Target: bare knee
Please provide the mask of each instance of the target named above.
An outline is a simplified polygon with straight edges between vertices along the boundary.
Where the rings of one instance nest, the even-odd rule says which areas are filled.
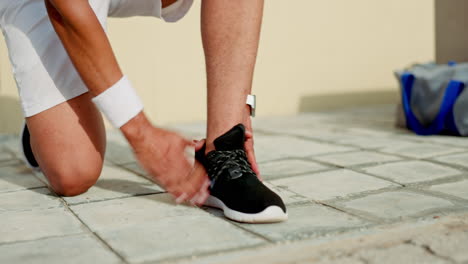
[[[91,187],[95,184],[101,173],[102,169],[102,163],[98,163],[94,162],[93,164],[85,164],[81,163],[78,167],[77,165],[67,166],[66,165],[58,166],[46,172],[45,173],[49,181],[52,188],[58,195],[67,196],[75,196],[84,193]]]

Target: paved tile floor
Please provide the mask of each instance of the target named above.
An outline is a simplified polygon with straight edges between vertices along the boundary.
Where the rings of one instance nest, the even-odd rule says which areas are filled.
[[[169,195],[148,179],[148,175],[138,166],[122,136],[116,131],[109,131],[106,163],[100,181],[85,194],[74,197],[59,197],[49,190],[43,174],[34,173],[23,166],[18,157],[18,138],[13,135],[0,135],[0,263],[245,263],[249,261],[253,263],[468,263],[468,139],[443,136],[419,137],[394,126],[394,106],[379,106],[298,115],[289,117],[255,119],[254,123],[257,154],[264,181],[281,195],[287,204],[290,219],[286,223],[256,225],[236,223],[225,219],[218,210],[175,204]],[[204,133],[204,125],[200,123],[174,125],[169,127],[189,137],[201,138]]]

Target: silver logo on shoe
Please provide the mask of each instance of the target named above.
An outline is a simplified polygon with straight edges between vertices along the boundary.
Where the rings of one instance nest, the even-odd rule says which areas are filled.
[[[231,181],[232,180],[239,178],[243,176],[243,174],[240,168],[238,167],[232,167],[234,168],[229,168],[228,170],[230,177]]]

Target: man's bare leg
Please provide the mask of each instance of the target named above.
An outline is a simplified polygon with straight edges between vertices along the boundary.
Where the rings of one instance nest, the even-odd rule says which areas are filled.
[[[97,180],[100,175],[103,166],[106,141],[105,131],[103,121],[99,112],[91,101],[91,96],[88,92],[28,118],[27,123],[31,136],[31,144],[34,155],[42,171],[48,180],[52,189],[59,195],[72,196],[86,192]]]
[[[201,28],[206,61],[208,96],[207,152],[214,149],[213,141],[219,136],[226,132],[238,123],[242,123],[246,126],[247,130],[251,130],[249,109],[246,105],[246,98],[251,90],[254,69],[258,48],[264,0],[204,0],[202,4],[201,19]],[[246,146],[250,161],[254,163],[253,150],[253,143],[250,139]],[[256,164],[252,164],[254,171],[258,171]]]
[[[263,0],[203,0],[202,5],[202,17],[201,21],[203,42],[206,60],[208,96],[208,121],[206,147],[206,153],[215,150],[214,140],[229,131],[236,125],[241,123],[251,132],[250,112],[246,104],[246,99],[251,90],[254,68],[257,54],[263,9]],[[210,195],[204,204],[221,209],[226,217],[239,222],[256,223],[263,223],[284,221],[288,218],[285,205],[280,197],[261,182],[256,176],[258,169],[255,161],[252,136],[244,143],[240,128],[236,128],[218,143],[216,150],[205,157],[198,155],[207,168],[211,182]],[[247,157],[243,154],[242,147],[246,149]],[[250,165],[246,161],[246,157],[249,161]]]

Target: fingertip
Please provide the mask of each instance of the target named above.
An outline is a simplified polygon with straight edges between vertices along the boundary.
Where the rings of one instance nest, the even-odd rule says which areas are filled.
[[[204,183],[203,185],[203,189],[206,189],[210,186],[211,182],[208,178],[207,178]]]
[[[198,205],[204,205],[204,204],[208,198],[209,194],[209,192],[203,192],[199,197],[197,201]]]
[[[175,199],[175,201],[178,205],[179,204],[185,201],[188,197],[189,196],[185,193],[183,193]]]
[[[195,146],[196,144],[196,140],[183,139],[185,140],[185,144],[189,146]]]
[[[190,200],[190,204],[195,205],[199,205],[197,204],[199,197],[200,199],[200,193],[197,193],[197,194],[193,196]]]
[[[201,140],[200,140],[195,143],[195,147],[197,151],[201,149],[205,143],[205,140],[203,139]]]

